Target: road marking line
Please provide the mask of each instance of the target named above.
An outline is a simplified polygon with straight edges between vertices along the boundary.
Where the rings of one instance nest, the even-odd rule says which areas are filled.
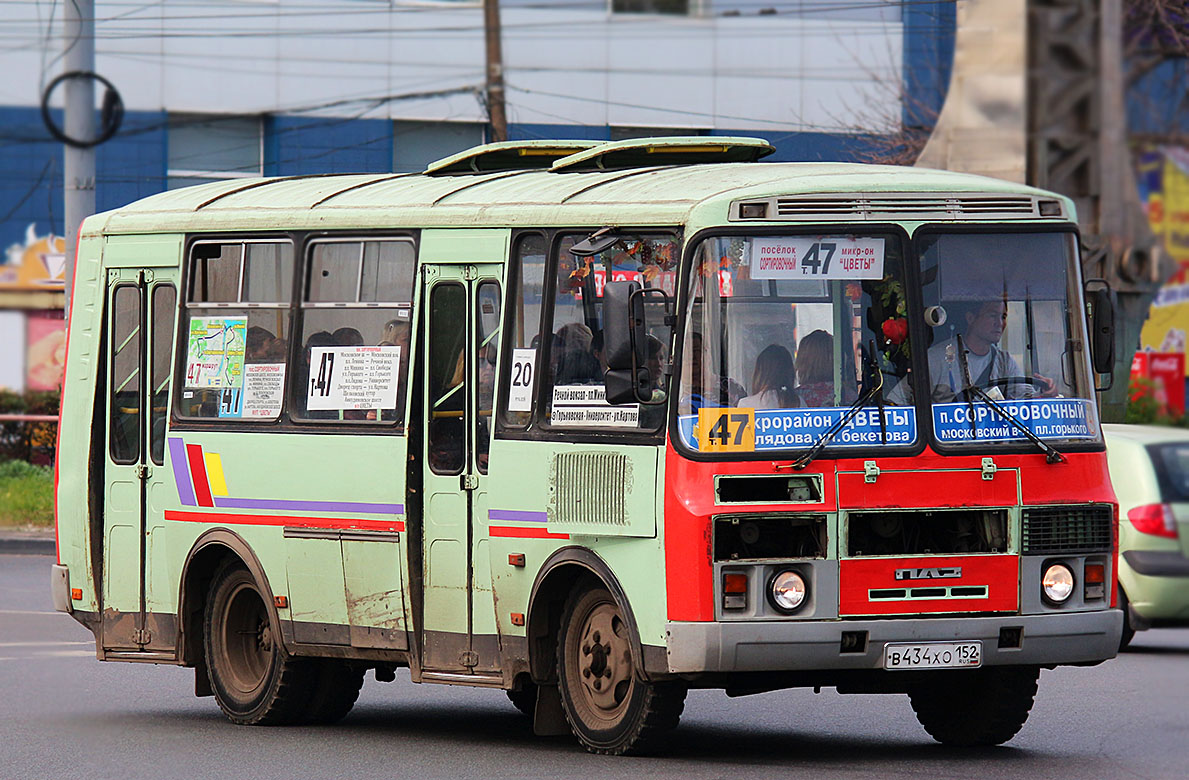
[[[67,646],[94,645],[93,641],[27,641],[23,642],[0,642],[0,647],[34,647],[57,646]]]
[[[38,611],[16,610],[6,610],[0,609],[0,615],[65,615],[69,613],[55,611]]]

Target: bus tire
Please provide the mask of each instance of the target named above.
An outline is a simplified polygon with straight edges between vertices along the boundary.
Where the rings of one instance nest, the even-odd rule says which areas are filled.
[[[225,715],[235,723],[246,725],[279,725],[297,722],[303,718],[310,697],[312,680],[308,663],[287,655],[275,640],[278,634],[270,624],[270,612],[254,578],[238,559],[231,558],[222,564],[212,579],[204,616],[204,641],[212,691]]]
[[[530,718],[534,717],[538,693],[538,686],[530,680],[523,681],[519,688],[508,689],[506,693],[509,700],[519,711]]]
[[[909,693],[911,704],[922,727],[939,743],[955,746],[991,746],[1005,743],[1017,734],[1027,719],[1036,695],[1039,667],[990,667],[976,670],[941,673],[936,680],[913,687]]]
[[[309,661],[313,683],[309,703],[305,710],[304,722],[311,724],[330,724],[338,722],[350,712],[357,700],[364,681],[365,669],[350,662],[332,659],[318,659]]]
[[[647,751],[660,735],[676,726],[683,708],[686,688],[681,681],[645,682],[638,677],[628,628],[613,596],[602,587],[575,590],[567,601],[560,626],[558,676],[563,711],[573,733],[589,752],[610,755],[637,754]]]

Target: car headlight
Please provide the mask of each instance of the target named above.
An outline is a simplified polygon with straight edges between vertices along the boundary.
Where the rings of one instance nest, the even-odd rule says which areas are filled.
[[[1046,599],[1054,604],[1064,603],[1070,596],[1074,589],[1074,577],[1072,572],[1066,564],[1054,563],[1047,568],[1042,579],[1042,591]]]
[[[779,611],[789,613],[796,611],[804,602],[807,596],[808,588],[806,581],[798,572],[790,570],[783,570],[774,575],[769,582],[768,594],[771,604]]]

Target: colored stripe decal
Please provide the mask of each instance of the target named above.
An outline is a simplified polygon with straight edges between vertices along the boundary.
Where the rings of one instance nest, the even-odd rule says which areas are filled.
[[[186,451],[194,486],[195,493],[198,505],[202,507],[213,507],[213,502],[207,478],[201,445],[187,444]]]
[[[209,481],[211,491],[214,496],[226,496],[228,492],[226,484],[220,455],[217,453],[205,453],[204,457],[205,465]]]
[[[559,533],[552,533],[543,528],[498,526],[490,526],[489,533],[490,537],[535,538],[570,539],[569,534]]]
[[[404,514],[404,506],[400,504],[323,501],[235,498],[220,496],[214,499],[214,506],[221,508],[322,512],[349,512],[379,514]]]
[[[368,529],[400,532],[405,530],[405,522],[400,520],[383,521],[353,518],[322,518],[312,517],[251,515],[210,512],[190,512],[166,510],[164,514],[166,520],[188,522],[217,523],[239,525],[281,526],[316,528]]]
[[[180,503],[185,506],[196,506],[196,501],[188,469],[184,441],[180,438],[170,438],[168,442],[171,462]]]
[[[548,516],[546,512],[511,510],[503,510],[493,509],[488,511],[488,517],[489,521],[521,522],[535,522],[544,523],[548,521]]]

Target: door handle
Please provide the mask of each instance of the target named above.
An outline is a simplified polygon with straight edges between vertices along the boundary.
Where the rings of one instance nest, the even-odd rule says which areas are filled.
[[[470,474],[460,475],[460,490],[471,491],[478,488],[479,484],[477,476]]]

